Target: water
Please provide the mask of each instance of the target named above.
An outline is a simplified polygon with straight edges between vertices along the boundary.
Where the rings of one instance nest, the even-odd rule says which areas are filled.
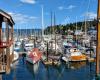
[[[45,66],[41,63],[43,62],[40,62],[40,65],[37,73],[35,75],[34,72],[32,70],[32,65],[25,62],[27,61],[24,61],[24,63],[21,56],[17,62],[13,64],[12,68],[11,73],[7,75],[5,74],[1,77],[3,77],[3,80],[93,80],[95,75],[95,64],[93,63],[86,63],[84,62],[80,63],[82,62],[76,63],[71,63],[67,65],[67,64],[62,63],[62,65],[58,66]]]
[[[3,80],[94,80],[95,76],[95,63],[81,62],[67,63],[69,64],[61,63],[61,65],[59,66],[46,66],[41,63],[43,62],[40,62],[40,65],[37,73],[34,73],[32,66],[32,65],[26,62],[25,57],[23,61],[23,57],[20,57],[19,60],[14,63],[11,68],[11,73],[9,74],[3,74],[2,76]],[[19,52],[22,51],[23,51],[23,49],[22,47],[19,51]]]

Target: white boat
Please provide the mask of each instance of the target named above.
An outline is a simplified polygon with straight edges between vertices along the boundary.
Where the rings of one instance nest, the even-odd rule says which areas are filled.
[[[74,48],[70,49],[70,61],[86,61],[87,59],[86,55],[82,54],[81,51],[80,52],[77,48]]]
[[[15,51],[19,51],[21,47],[21,42],[19,41],[15,41],[14,45],[14,49]]]
[[[16,41],[15,44],[20,46],[21,45],[21,41]]]
[[[19,46],[14,46],[14,49],[15,51],[19,51],[21,47]]]
[[[32,50],[33,47],[34,49],[34,44],[32,43],[26,43],[24,47],[25,52],[26,51],[28,51]]]
[[[64,55],[61,59],[65,62],[67,63],[68,61],[69,63],[69,59],[66,57]]]
[[[87,60],[87,56],[81,52],[81,51],[76,48],[69,48],[71,49],[67,50],[66,56],[70,56],[68,57],[69,59],[69,61],[86,61]]]

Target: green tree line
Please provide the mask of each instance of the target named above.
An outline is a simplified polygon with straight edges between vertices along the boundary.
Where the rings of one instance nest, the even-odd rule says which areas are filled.
[[[85,23],[86,25],[87,30],[88,29],[92,27],[95,27],[96,29],[96,20],[91,20],[93,21],[86,21],[76,22],[78,23],[74,22],[76,23],[71,23],[63,25],[59,24],[60,25],[51,26],[47,26],[49,27],[45,28],[44,33],[47,34],[54,34],[54,33],[58,34],[62,34],[66,35],[68,30],[70,30],[75,31],[76,29],[76,24],[77,26],[77,30],[80,30],[85,31]]]

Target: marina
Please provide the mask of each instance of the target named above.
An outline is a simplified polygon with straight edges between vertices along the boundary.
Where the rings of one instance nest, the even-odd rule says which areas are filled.
[[[100,80],[100,49],[99,51],[100,45],[100,0],[96,0],[98,1],[87,0],[87,2],[84,0],[82,2],[79,0],[80,3],[85,5],[87,6],[80,6],[85,9],[78,9],[81,8],[70,4],[70,5],[68,3],[68,1],[64,0],[65,2],[60,0],[56,2],[58,0],[52,2],[56,3],[64,2],[62,3],[64,6],[65,3],[70,6],[69,7],[59,6],[55,5],[51,2],[48,6],[49,7],[45,7],[48,2],[48,0],[46,3],[43,1],[39,3],[35,0],[20,0],[18,1],[14,1],[18,4],[10,2],[7,4],[11,4],[8,8],[12,11],[14,10],[10,8],[13,3],[14,4],[18,5],[15,7],[20,7],[20,9],[19,10],[15,9],[17,11],[12,12],[1,9],[0,10],[0,80]],[[66,12],[62,12],[65,10],[69,11],[70,15],[71,18],[67,17],[69,22],[61,23],[60,19],[61,20],[65,16],[69,16],[67,15],[69,14],[62,15]],[[30,8],[37,12],[37,13],[34,12],[38,17],[33,16],[33,11],[31,14],[30,10],[26,10],[22,11],[22,7],[26,9]],[[45,10],[51,10],[50,14],[46,14]],[[76,2],[70,1],[74,4],[77,4],[79,7],[78,0]],[[41,4],[40,3],[45,4],[40,6],[36,7],[36,5]],[[94,2],[95,2],[95,7],[91,7],[90,3],[92,6]],[[89,12],[89,10],[93,10],[93,12],[97,12],[95,14],[91,12]],[[81,10],[82,11],[83,11],[85,12],[83,17],[83,12],[80,14]],[[48,15],[49,19],[44,18]],[[79,8],[75,11],[73,9],[75,8]],[[73,11],[77,13],[73,14],[72,13]],[[33,9],[33,3],[35,7]],[[26,13],[27,15],[22,15]],[[80,15],[81,17],[78,16],[79,13]],[[41,10],[41,12],[39,11],[37,10]],[[19,12],[18,14],[15,12]],[[56,11],[60,11],[59,13]],[[53,8],[49,8],[52,7],[53,5]],[[38,9],[36,8],[41,7]],[[4,6],[7,7],[7,5]],[[55,8],[58,7],[58,9]],[[0,4],[1,6],[1,1]]]

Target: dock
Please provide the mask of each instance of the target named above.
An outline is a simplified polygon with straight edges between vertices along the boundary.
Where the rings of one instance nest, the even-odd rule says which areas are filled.
[[[11,16],[7,13],[2,10],[0,10],[0,72],[2,73],[3,72],[10,73],[10,69],[11,71],[10,66],[13,60],[13,55],[14,57],[12,49],[13,47],[13,33],[14,29],[13,31],[14,26],[13,25],[15,24]],[[3,26],[2,25],[4,21],[5,25],[4,24],[5,27],[3,32]]]

